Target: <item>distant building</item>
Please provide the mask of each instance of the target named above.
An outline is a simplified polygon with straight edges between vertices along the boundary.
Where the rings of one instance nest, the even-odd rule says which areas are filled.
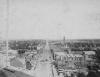
[[[93,61],[93,58],[95,55],[96,54],[95,51],[84,51],[85,55],[85,59],[88,61]]]
[[[55,60],[58,64],[59,66],[59,64],[62,65],[64,64],[66,69],[70,68],[71,69],[82,68],[84,65],[84,60],[85,60],[83,55],[77,54],[68,54],[65,52],[54,52],[54,58]]]
[[[86,66],[87,65],[93,66],[92,65],[94,64],[96,59],[95,58],[95,53],[96,55],[95,51],[84,51],[85,55]]]

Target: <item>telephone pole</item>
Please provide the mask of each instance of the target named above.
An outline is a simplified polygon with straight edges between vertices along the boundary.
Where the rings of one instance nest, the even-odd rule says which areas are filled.
[[[8,66],[8,54],[9,42],[8,33],[9,35],[9,0],[6,0],[6,5],[7,3],[6,7],[7,5],[6,10],[7,8],[6,14],[7,12],[6,21],[6,66]]]

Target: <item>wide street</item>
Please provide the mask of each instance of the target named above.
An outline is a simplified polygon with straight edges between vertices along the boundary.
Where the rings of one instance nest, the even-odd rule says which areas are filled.
[[[40,58],[39,62],[35,71],[36,72],[35,75],[37,77],[58,77],[56,72],[55,69],[55,67],[54,69],[51,63],[52,61],[52,56],[49,46],[48,41],[43,49],[42,57]]]

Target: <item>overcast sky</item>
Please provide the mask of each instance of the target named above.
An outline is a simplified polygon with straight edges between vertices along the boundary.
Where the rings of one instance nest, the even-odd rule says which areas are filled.
[[[64,35],[65,36],[69,39],[75,39],[100,38],[100,0],[9,0],[9,35],[9,39],[62,39]],[[0,0],[0,27],[1,33],[4,36],[6,28],[6,16],[7,12],[6,5],[6,0]]]

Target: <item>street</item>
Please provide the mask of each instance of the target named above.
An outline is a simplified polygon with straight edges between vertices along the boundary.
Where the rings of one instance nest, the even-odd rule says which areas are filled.
[[[43,49],[42,58],[40,58],[40,60],[35,71],[36,73],[35,74],[36,77],[54,77],[54,71],[53,70],[54,69],[51,63],[52,62],[52,57],[48,42],[46,43],[46,45],[43,50]],[[57,74],[56,74],[57,75]],[[56,77],[57,77],[57,76]]]

